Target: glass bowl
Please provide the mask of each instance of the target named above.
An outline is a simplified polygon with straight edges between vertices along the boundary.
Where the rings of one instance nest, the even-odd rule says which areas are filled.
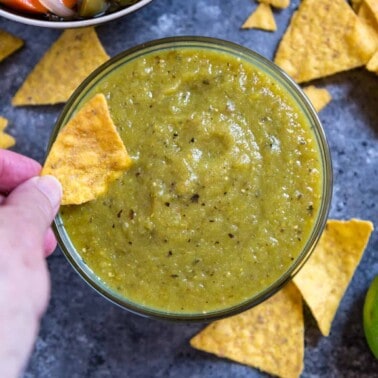
[[[72,20],[49,20],[42,16],[31,13],[20,12],[9,8],[1,4],[0,5],[0,16],[20,23],[41,27],[61,29],[75,28],[99,25],[122,17],[134,12],[151,2],[153,0],[140,0],[133,4],[110,13],[105,13],[91,18]]]
[[[309,257],[319,239],[326,224],[332,193],[332,169],[330,153],[323,129],[316,112],[308,99],[297,84],[275,64],[249,49],[227,41],[204,37],[173,37],[154,41],[135,47],[120,54],[104,64],[95,71],[78,87],[65,106],[57,122],[50,140],[50,149],[60,130],[68,121],[100,82],[124,65],[137,59],[142,59],[147,55],[152,53],[175,49],[200,49],[210,50],[235,57],[250,64],[266,75],[288,94],[297,106],[312,131],[318,149],[321,166],[321,194],[320,207],[316,215],[307,239],[303,244],[303,248],[288,268],[273,282],[263,289],[240,303],[228,307],[206,312],[201,311],[184,313],[167,311],[136,303],[126,298],[110,288],[88,267],[70,239],[60,213],[55,217],[54,228],[60,247],[70,263],[84,280],[88,284],[107,299],[125,309],[143,316],[180,321],[210,321],[240,313],[260,303],[275,293],[297,273]]]

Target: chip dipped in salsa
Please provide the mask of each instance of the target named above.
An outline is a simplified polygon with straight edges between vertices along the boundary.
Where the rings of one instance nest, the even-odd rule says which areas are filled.
[[[58,123],[65,124],[81,106],[99,92],[105,95],[111,117],[132,160],[132,166],[110,185],[106,193],[85,204],[61,207],[58,228],[65,252],[84,277],[105,295],[124,306],[146,314],[172,314],[176,316],[211,316],[232,308],[245,307],[262,294],[266,296],[272,287],[276,289],[296,270],[315,243],[323,228],[330,199],[330,169],[326,144],[315,113],[297,88],[271,64],[262,58],[236,45],[217,41],[176,39],[172,41],[154,43],[119,56],[86,82],[85,88],[68,106]]]

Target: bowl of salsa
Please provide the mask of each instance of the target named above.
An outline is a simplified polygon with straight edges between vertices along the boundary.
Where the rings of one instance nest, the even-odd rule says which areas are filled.
[[[124,16],[133,12],[148,4],[152,0],[0,0],[0,16],[7,18],[13,21],[35,26],[57,28],[73,28],[98,25]]]
[[[276,292],[295,275],[311,254],[325,226],[332,193],[332,170],[329,150],[322,126],[311,103],[292,79],[270,61],[246,48],[227,41],[201,37],[174,37],[146,43],[121,53],[99,68],[83,82],[69,100],[58,120],[50,142],[51,146],[61,129],[88,100],[98,93],[105,94],[112,118],[133,162],[132,167],[110,186],[106,194],[83,205],[62,206],[54,224],[55,231],[63,253],[84,280],[107,299],[130,311],[150,317],[189,321],[209,321],[238,313],[258,304]]]

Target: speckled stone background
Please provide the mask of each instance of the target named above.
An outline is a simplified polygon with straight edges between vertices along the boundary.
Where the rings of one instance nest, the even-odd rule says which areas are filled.
[[[256,370],[191,349],[188,341],[204,324],[175,324],[146,319],[128,313],[109,303],[87,286],[73,270],[59,249],[48,259],[52,282],[52,292],[50,305],[41,325],[40,332],[25,377],[57,378],[128,377],[258,377],[266,376]],[[320,114],[331,149],[334,169],[334,193],[330,217],[341,219],[356,217],[372,220],[378,226],[378,99],[378,77],[361,68],[314,82],[320,86],[324,86],[332,93],[333,101]],[[252,0],[156,0],[143,9],[120,20],[98,27],[97,32],[106,50],[111,56],[142,42],[161,37],[179,35],[203,35],[227,39],[251,48],[272,60],[278,43],[299,0],[292,0],[291,8],[274,12],[279,28],[275,33],[254,30],[244,31],[239,27],[256,5]],[[305,369],[302,377],[354,377],[358,378],[378,376],[378,363],[369,352],[363,334],[361,313],[364,295],[371,280],[378,272],[378,237],[375,231],[358,269],[336,315],[330,336],[326,338],[321,336],[310,313],[306,309]],[[62,31],[27,26],[1,19],[0,26],[26,40],[24,48],[0,64],[0,114],[10,120],[8,131],[18,139],[14,150],[43,161],[49,136],[62,106],[23,107],[15,109],[11,105],[11,98],[32,68]]]

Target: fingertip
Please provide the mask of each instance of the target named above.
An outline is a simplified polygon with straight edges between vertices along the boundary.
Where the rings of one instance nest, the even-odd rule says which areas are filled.
[[[54,176],[50,175],[45,175],[43,176],[35,177],[34,179],[37,187],[48,199],[54,212],[56,213],[59,207],[62,196],[62,187],[60,183]]]
[[[46,233],[44,243],[45,258],[51,255],[55,250],[57,246],[57,241],[53,231],[51,228],[49,228]]]
[[[0,150],[0,191],[5,191],[5,192],[13,190],[14,188],[30,178],[39,174],[42,168],[40,164],[36,161],[28,157],[24,156],[12,151],[6,150]]]
[[[8,196],[3,203],[4,206],[10,205],[18,208],[18,214],[25,219],[34,219],[33,224],[40,228],[44,235],[54,218],[59,208],[62,194],[62,188],[58,180],[51,176],[37,176],[28,180],[13,190]]]

